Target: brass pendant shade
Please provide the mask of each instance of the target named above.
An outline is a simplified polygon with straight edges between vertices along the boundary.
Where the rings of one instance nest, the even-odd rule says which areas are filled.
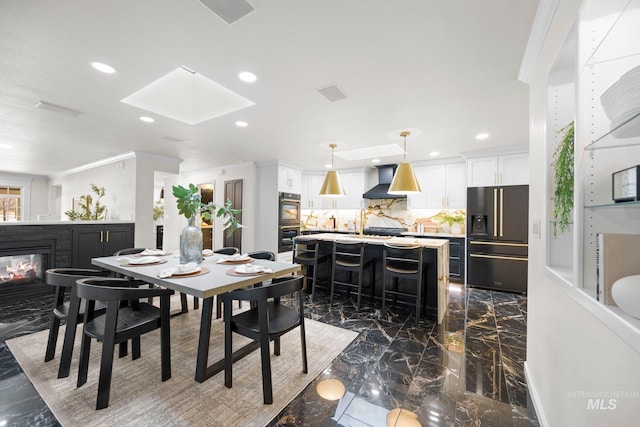
[[[339,175],[337,171],[333,170],[333,151],[336,146],[335,144],[330,144],[332,151],[331,170],[328,171],[322,186],[320,190],[319,195],[325,197],[345,197],[346,195],[345,191],[340,179]]]
[[[401,135],[404,139],[404,162],[399,165],[396,171],[388,191],[389,194],[400,195],[419,193],[422,191],[419,183],[416,178],[413,170],[410,164],[406,160],[406,137],[411,133],[407,132],[402,132]]]

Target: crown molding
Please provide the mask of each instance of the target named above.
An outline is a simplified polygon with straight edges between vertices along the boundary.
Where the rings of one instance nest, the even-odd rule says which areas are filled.
[[[533,74],[539,56],[559,3],[559,0],[540,0],[540,1],[532,27],[527,45],[520,68],[518,76],[518,80],[524,83],[529,83]]]

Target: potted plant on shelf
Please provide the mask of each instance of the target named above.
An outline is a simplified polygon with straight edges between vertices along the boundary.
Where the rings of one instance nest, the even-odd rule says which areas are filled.
[[[199,227],[196,226],[195,220],[199,216],[207,220],[211,219],[213,215],[224,218],[223,226],[227,231],[227,235],[231,235],[234,231],[242,226],[237,220],[235,216],[241,210],[231,208],[231,202],[229,199],[223,206],[217,206],[212,202],[205,204],[201,202],[201,198],[198,187],[193,184],[189,184],[188,188],[179,185],[172,187],[172,192],[176,200],[179,213],[187,218],[188,224],[181,233],[180,238],[180,263],[183,264],[190,262],[202,262],[202,233]]]
[[[572,221],[574,186],[574,121],[559,131],[562,135],[562,139],[558,143],[553,154],[554,166],[554,182],[555,186],[554,191],[553,218],[554,216],[553,229],[554,237],[570,228]]]

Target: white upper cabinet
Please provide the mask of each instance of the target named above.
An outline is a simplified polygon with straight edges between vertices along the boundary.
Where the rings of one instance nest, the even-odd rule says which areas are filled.
[[[303,174],[302,177],[301,206],[302,209],[323,209],[324,198],[319,196],[319,193],[325,176],[319,175],[313,175]]]
[[[339,171],[340,178],[346,193],[346,197],[320,197],[319,194],[325,175],[306,174],[302,175],[302,179],[303,183],[302,188],[301,205],[302,209],[360,209],[362,204],[362,195],[365,190],[365,175],[364,171],[347,172]]]
[[[411,209],[432,208],[462,209],[466,208],[466,188],[465,163],[451,163],[449,164],[444,164],[421,166],[417,166],[413,168],[422,189],[421,193],[408,195],[407,202],[407,207]]]
[[[300,193],[302,185],[301,182],[302,175],[301,170],[285,166],[280,165],[278,168],[278,191],[283,192]]]
[[[529,162],[528,153],[516,153],[502,155],[471,158],[467,159],[467,187],[480,187],[500,185],[525,185],[529,183]]]

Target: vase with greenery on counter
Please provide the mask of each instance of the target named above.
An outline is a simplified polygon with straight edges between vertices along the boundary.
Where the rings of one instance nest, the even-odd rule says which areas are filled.
[[[224,205],[218,206],[212,202],[207,204],[202,203],[198,187],[193,184],[189,184],[188,188],[181,186],[173,186],[172,191],[173,195],[176,199],[179,214],[184,215],[188,221],[188,225],[182,230],[180,238],[180,263],[185,264],[191,262],[202,262],[202,232],[195,222],[199,215],[206,220],[210,220],[215,213],[215,217],[223,217],[223,228],[227,231],[227,235],[231,235],[236,230],[242,226],[237,220],[235,216],[240,210],[231,208],[231,201],[228,199]]]

